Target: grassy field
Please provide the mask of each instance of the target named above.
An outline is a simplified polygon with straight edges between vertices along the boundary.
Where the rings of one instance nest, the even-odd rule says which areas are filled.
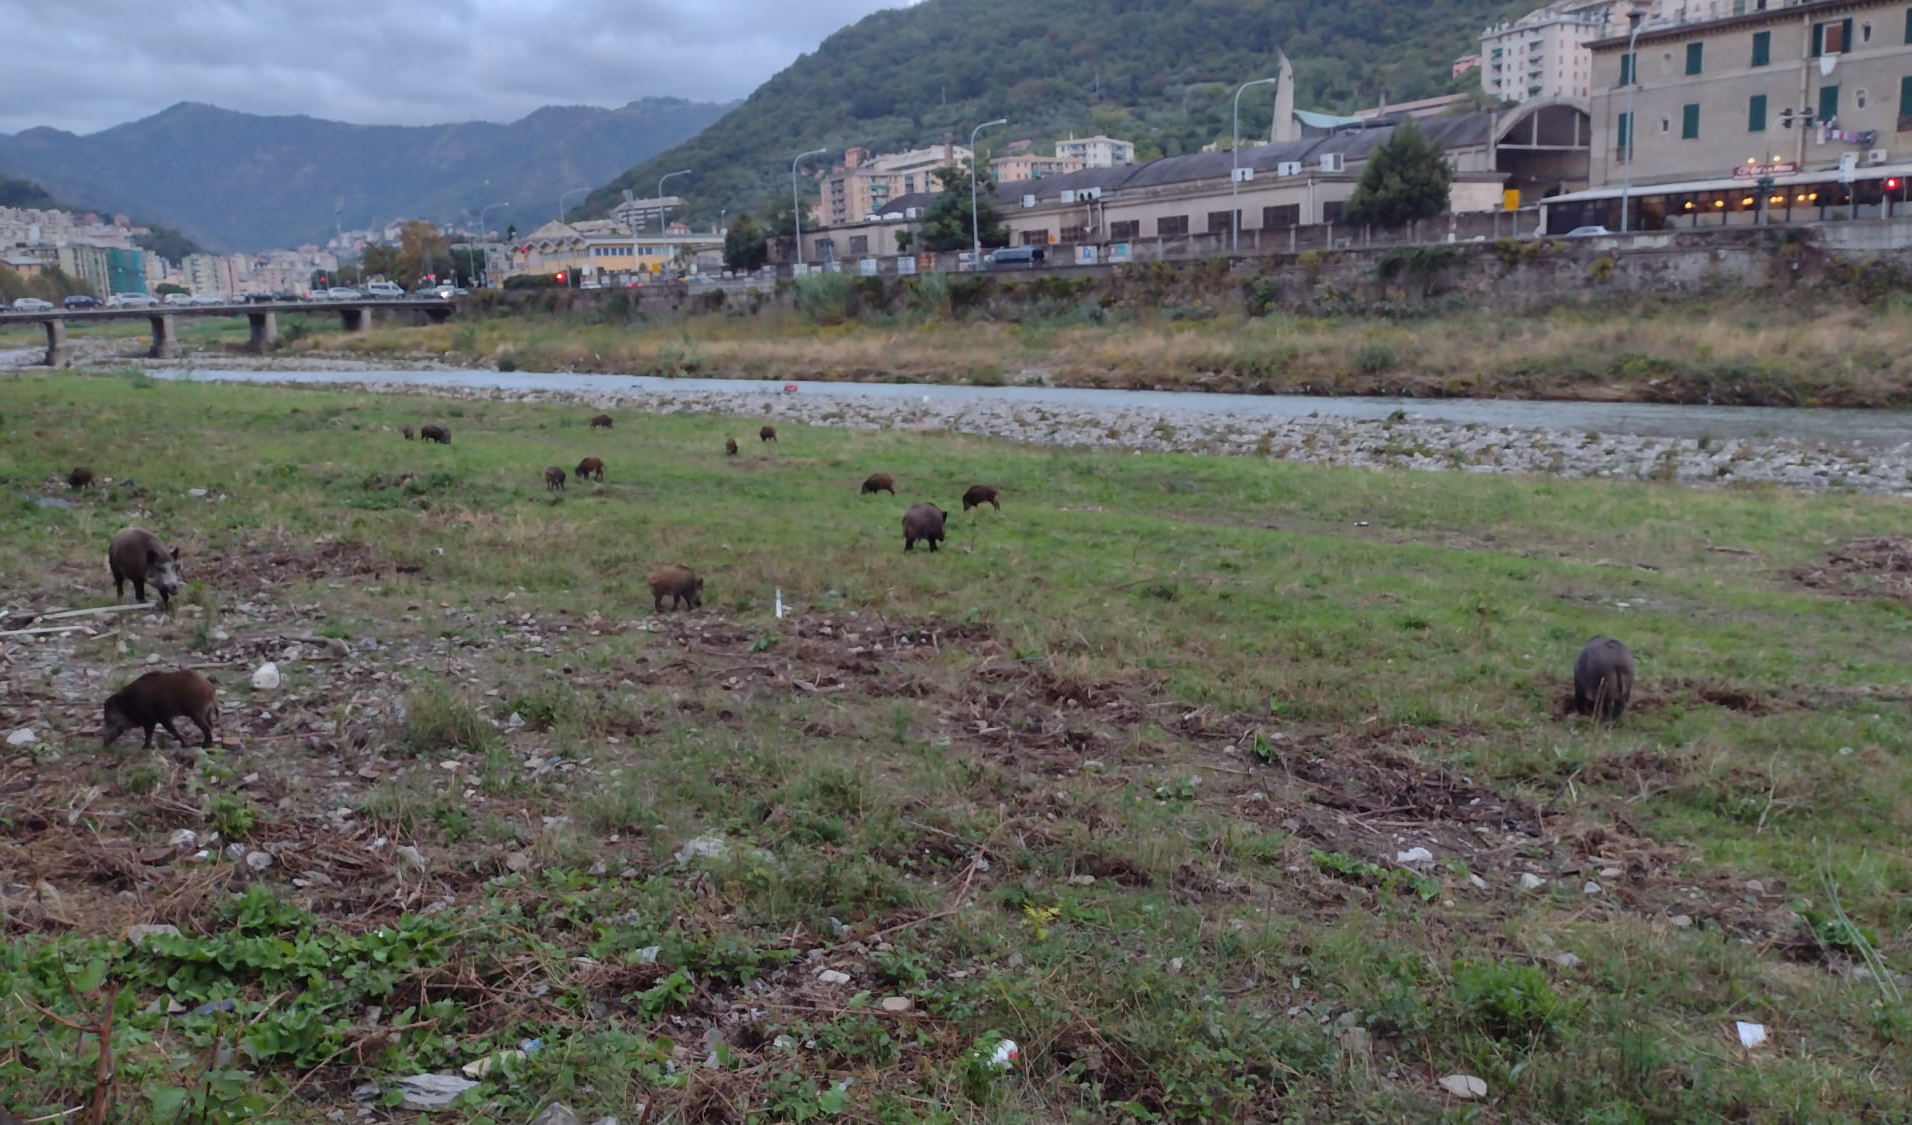
[[[626,1121],[1098,1121],[1863,1122],[1912,1115],[1912,1017],[1895,970],[1912,956],[1912,740],[1906,548],[1854,543],[1905,532],[1903,502],[1760,491],[1341,470],[1259,460],[1053,452],[940,435],[783,427],[777,444],[752,441],[759,419],[624,416],[592,432],[588,408],[164,384],[121,373],[0,380],[0,605],[12,629],[36,612],[109,604],[104,542],[129,523],[178,543],[190,587],[175,612],[93,620],[94,634],[0,642],[0,730],[36,729],[37,744],[0,749],[0,1107],[26,1119],[100,1103],[107,1121],[323,1120],[366,1083],[376,1105],[398,1103],[397,1079],[509,1053],[439,1121],[522,1123],[550,1098]],[[204,665],[221,686],[220,744],[195,763],[98,739],[100,700],[147,666]],[[1631,644],[1642,673],[1631,710],[1615,727],[1560,713],[1575,651],[1602,631]],[[708,579],[700,612],[654,614],[644,575],[677,561]],[[942,551],[901,551],[901,510],[927,498],[953,513]],[[548,493],[542,471],[602,456],[607,479]],[[1003,509],[961,513],[959,496],[976,481],[1002,486]],[[403,442],[400,425],[449,424],[450,447]],[[114,484],[75,496],[61,478],[80,463]],[[977,1058],[1002,1034],[1021,1045],[1006,1073]],[[1438,1080],[1477,1076],[1487,1096],[1461,1102]],[[872,471],[895,473],[899,496],[857,494]],[[278,662],[279,689],[249,686],[262,660]],[[1735,1021],[1763,1024],[1766,1043],[1742,1048]],[[157,923],[182,931],[123,941],[128,925]]]

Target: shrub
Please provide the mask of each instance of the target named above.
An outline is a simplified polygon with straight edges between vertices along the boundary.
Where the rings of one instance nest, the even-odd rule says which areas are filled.
[[[1520,1039],[1548,1036],[1557,1031],[1566,1007],[1538,968],[1502,963],[1480,965],[1462,963],[1454,970],[1452,990],[1466,1017],[1481,1030],[1499,1039]]]

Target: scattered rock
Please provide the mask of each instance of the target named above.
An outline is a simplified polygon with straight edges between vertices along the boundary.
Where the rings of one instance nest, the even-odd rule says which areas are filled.
[[[67,510],[73,507],[72,503],[62,498],[54,497],[42,497],[35,500],[36,507],[43,509],[50,509]]]
[[[199,846],[199,838],[197,833],[190,829],[178,829],[169,836],[169,845],[177,852],[184,852],[193,850]]]
[[[817,979],[824,984],[840,985],[849,984],[852,978],[847,974],[837,970],[826,969],[818,974]]]
[[[142,946],[145,939],[152,936],[180,936],[181,932],[177,927],[169,924],[142,924],[129,927],[125,937],[137,947]]]
[[[273,856],[263,851],[250,851],[245,856],[244,860],[247,867],[256,872],[262,872],[272,867],[275,861]]]
[[[1583,886],[1583,893],[1587,895],[1596,895],[1602,892],[1602,886],[1596,881],[1589,880]]]
[[[1481,1079],[1471,1075],[1454,1074],[1440,1078],[1437,1083],[1453,1097],[1463,1100],[1474,1100],[1486,1097],[1488,1092],[1485,1082]]]
[[[698,859],[723,859],[728,856],[730,848],[726,839],[719,834],[694,838],[686,842],[675,854],[674,858],[680,865]]]
[[[424,871],[427,866],[427,860],[423,853],[413,845],[400,845],[395,852],[400,868],[420,871]]]
[[[1095,876],[1086,874],[1079,874],[1070,877],[1068,881],[1070,885],[1081,886],[1092,886],[1096,881]]]
[[[1693,926],[1693,920],[1689,915],[1683,914],[1675,914],[1669,918],[1670,924],[1677,928],[1687,928]]]
[[[1519,879],[1519,884],[1522,889],[1530,891],[1540,889],[1546,885],[1546,880],[1531,873],[1522,873]]]
[[[399,1079],[396,1085],[402,1095],[404,1108],[415,1110],[431,1110],[450,1106],[464,1093],[476,1087],[479,1083],[457,1075],[437,1074],[422,1074]]]
[[[1397,863],[1405,865],[1430,864],[1435,860],[1431,851],[1425,847],[1417,846],[1408,850],[1398,852],[1395,858]]]
[[[661,954],[661,946],[653,945],[639,949],[636,953],[637,963],[641,965],[655,964]]]
[[[1570,969],[1578,967],[1581,963],[1581,959],[1571,952],[1560,952],[1550,959],[1561,968]]]
[[[39,741],[37,734],[30,728],[21,728],[8,735],[7,743],[10,747],[19,748],[31,746]]]
[[[913,1002],[909,997],[899,996],[892,996],[881,1001],[881,1008],[886,1012],[899,1014],[910,1012],[913,1008]]]
[[[554,1102],[547,1106],[531,1121],[530,1125],[583,1125],[575,1112],[562,1102]]]
[[[482,1078],[507,1061],[521,1061],[529,1057],[523,1050],[511,1050],[479,1058],[465,1064],[460,1070],[467,1078],[478,1079]],[[576,1121],[574,1116],[567,1120]]]
[[[274,663],[268,662],[263,664],[252,674],[251,683],[254,688],[260,690],[276,690],[281,685],[281,677],[279,671]]]

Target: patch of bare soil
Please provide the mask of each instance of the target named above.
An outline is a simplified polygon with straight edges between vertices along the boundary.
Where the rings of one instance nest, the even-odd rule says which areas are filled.
[[[1912,537],[1876,537],[1855,540],[1830,552],[1823,564],[1801,566],[1792,573],[1795,581],[1808,588],[1840,597],[1912,599]]]

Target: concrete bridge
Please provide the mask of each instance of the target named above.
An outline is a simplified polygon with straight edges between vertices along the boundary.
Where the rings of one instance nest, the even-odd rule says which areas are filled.
[[[349,301],[278,302],[266,304],[239,303],[198,306],[158,306],[138,308],[63,309],[0,313],[0,328],[18,324],[41,324],[47,337],[46,366],[68,367],[73,349],[67,338],[67,324],[144,318],[150,321],[152,343],[149,355],[157,359],[177,355],[176,319],[198,317],[246,317],[250,325],[249,352],[267,353],[276,343],[278,313],[337,314],[346,333],[364,332],[370,329],[375,310],[412,313],[415,323],[441,323],[453,314],[455,302],[439,298],[366,299]]]

